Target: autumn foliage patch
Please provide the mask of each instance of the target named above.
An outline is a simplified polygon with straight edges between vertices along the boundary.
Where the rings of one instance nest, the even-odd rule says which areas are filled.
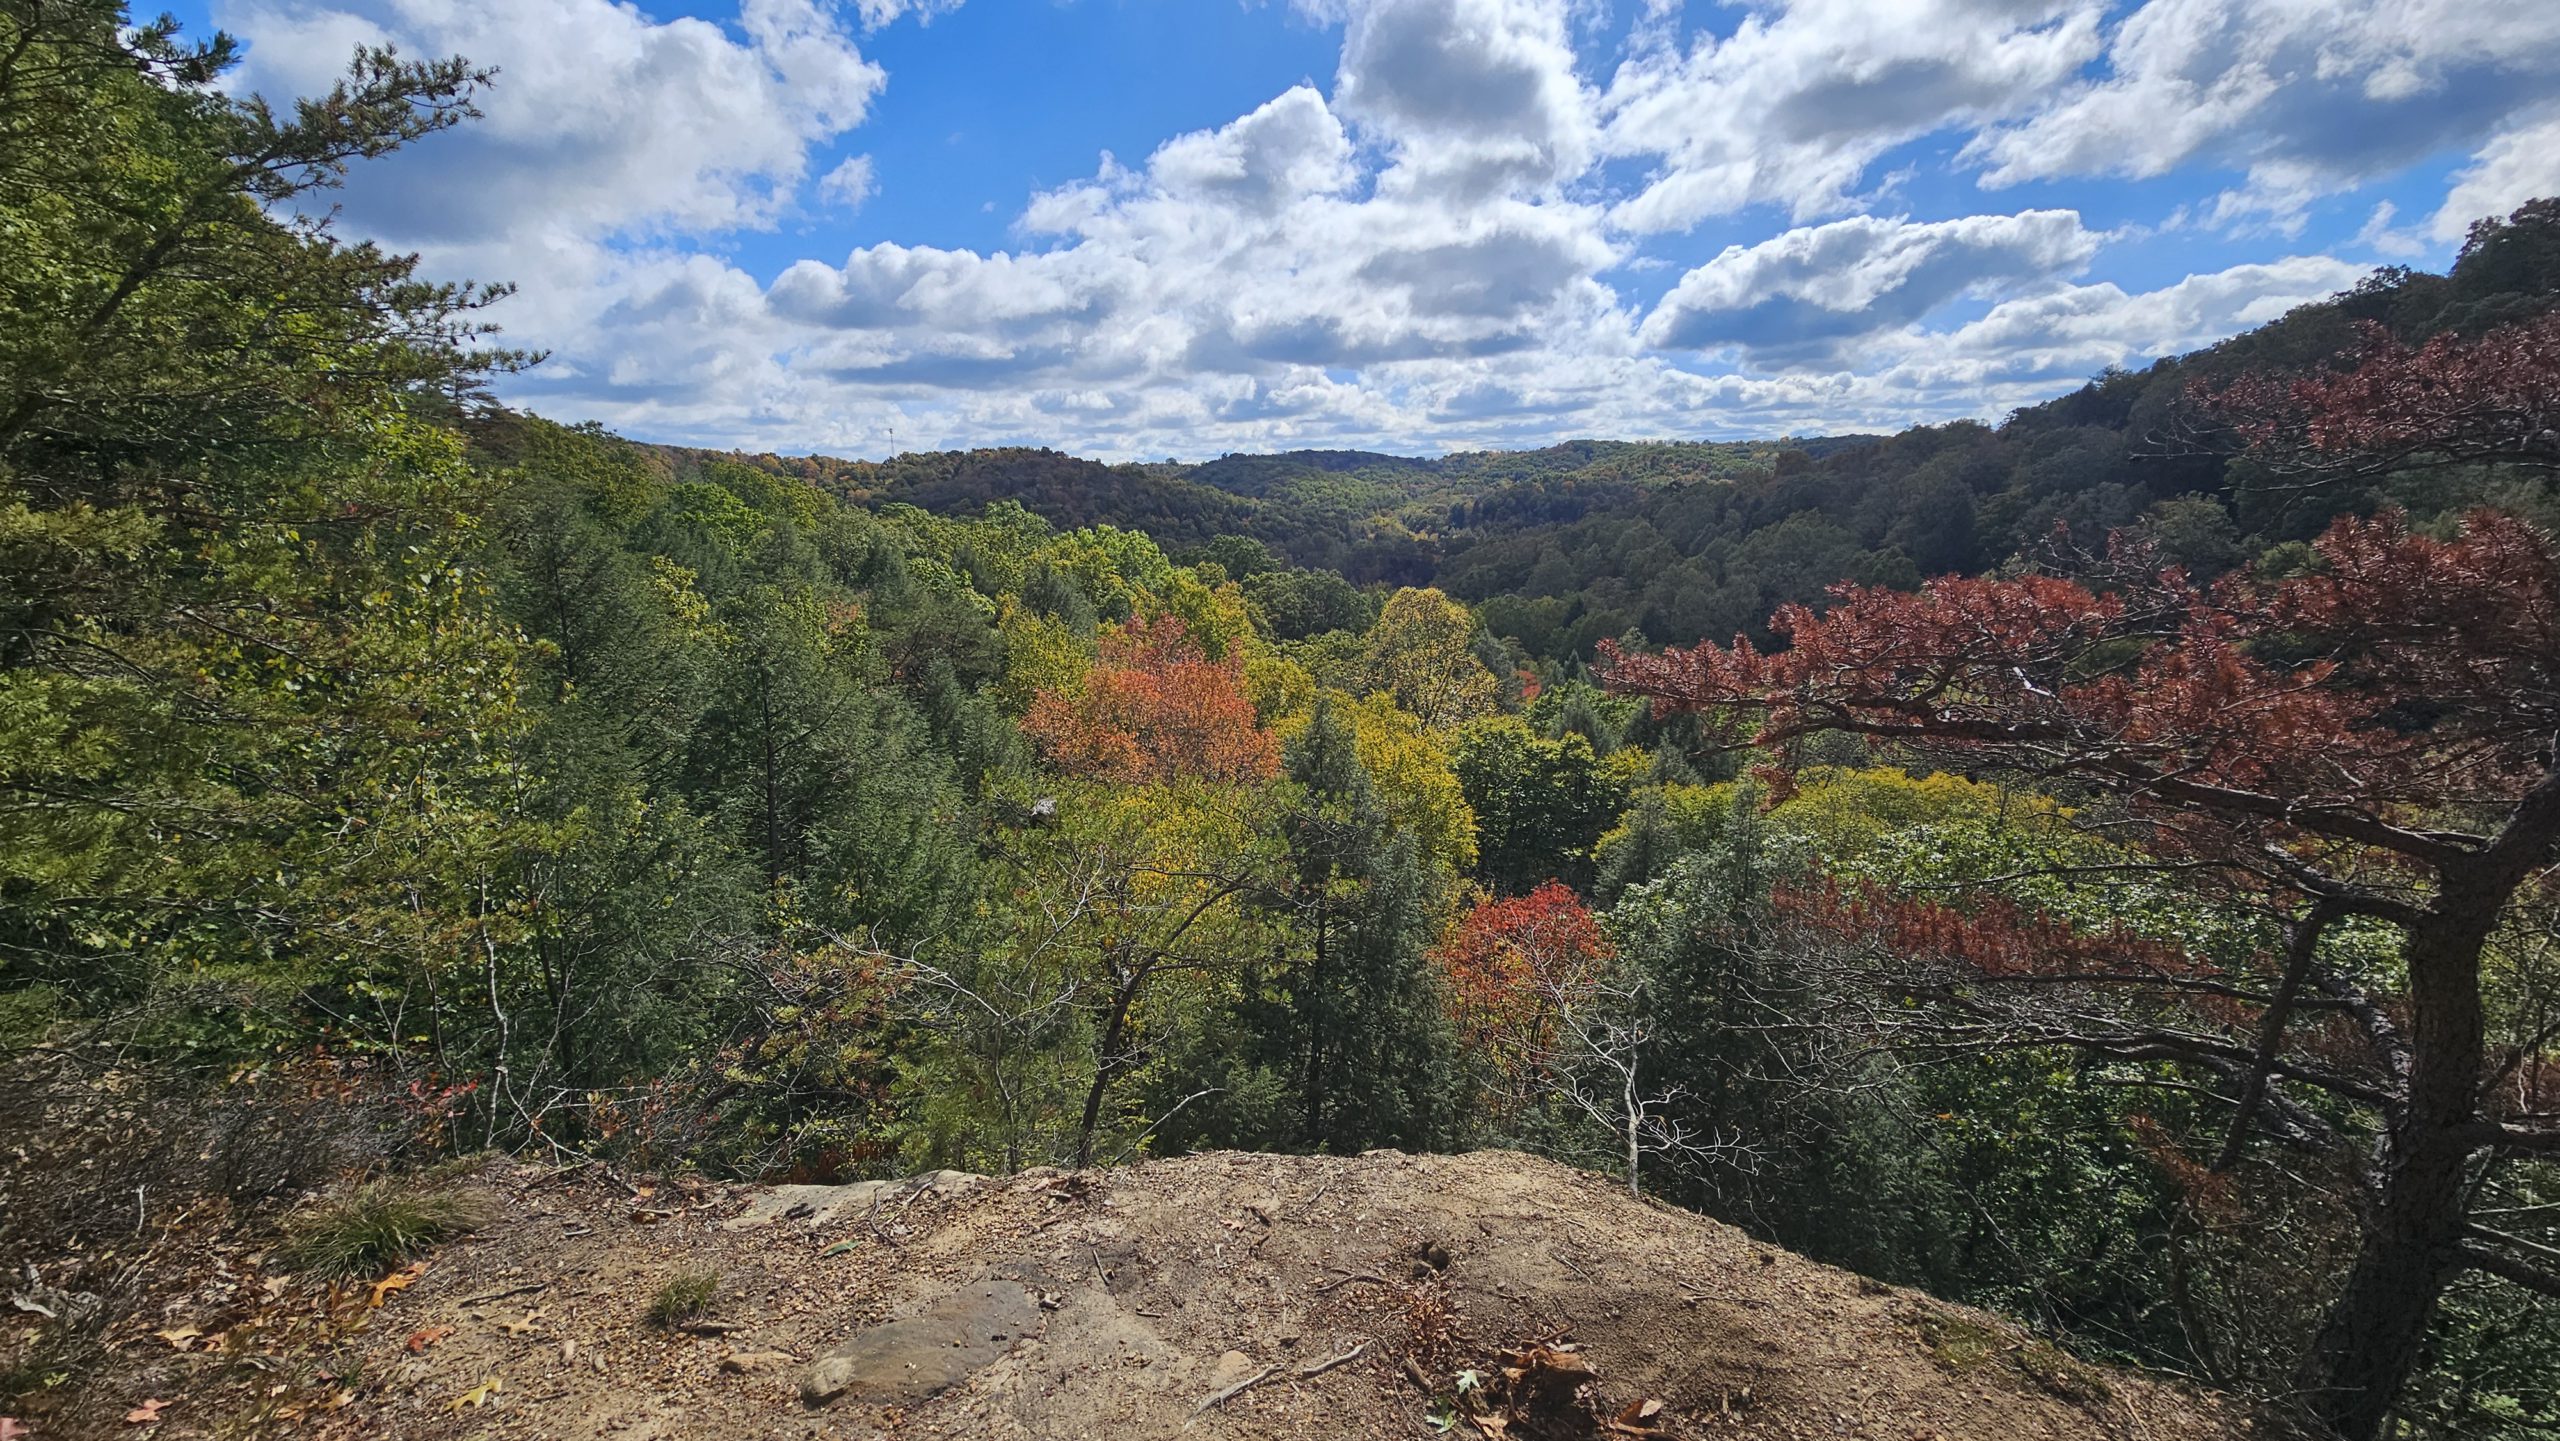
[[[1042,690],[1022,721],[1022,729],[1053,765],[1084,777],[1124,782],[1159,782],[1187,776],[1230,782],[1267,779],[1278,771],[1279,749],[1243,692],[1241,659],[1210,661],[1177,617],[1132,620],[1101,637],[1098,660],[1079,687]]]
[[[1509,1080],[1520,1081],[1545,1067],[1556,1046],[1555,1030],[1560,1002],[1581,992],[1616,954],[1592,913],[1568,887],[1551,880],[1524,896],[1483,901],[1467,913],[1433,955],[1450,987],[1452,1012],[1471,1046]]]

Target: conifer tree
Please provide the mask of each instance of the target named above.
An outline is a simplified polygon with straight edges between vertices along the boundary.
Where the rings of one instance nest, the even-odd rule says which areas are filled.
[[[1296,920],[1299,939],[1280,984],[1287,1003],[1274,1017],[1285,1039],[1276,1049],[1290,1058],[1300,1144],[1319,1149],[1350,1152],[1384,1144],[1417,1149],[1443,1142],[1452,1132],[1456,1073],[1447,1016],[1427,954],[1439,899],[1412,837],[1393,834],[1347,725],[1322,698],[1311,720],[1288,747],[1283,769],[1302,795],[1285,825],[1293,865],[1291,883],[1277,902]]]

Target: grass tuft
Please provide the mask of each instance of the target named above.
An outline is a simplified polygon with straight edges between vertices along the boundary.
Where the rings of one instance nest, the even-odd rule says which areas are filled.
[[[703,1317],[710,1311],[718,1296],[721,1278],[717,1270],[709,1267],[686,1268],[673,1274],[660,1285],[644,1317],[651,1325],[672,1329]]]
[[[489,1207],[482,1197],[447,1189],[417,1189],[393,1178],[366,1183],[290,1221],[284,1257],[294,1269],[325,1277],[375,1275],[419,1255],[440,1242],[468,1232],[489,1219]]]

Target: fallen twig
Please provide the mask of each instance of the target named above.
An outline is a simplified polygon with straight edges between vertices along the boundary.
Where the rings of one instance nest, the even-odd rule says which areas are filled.
[[[1384,1285],[1389,1283],[1383,1276],[1364,1272],[1347,1274],[1313,1288],[1316,1293],[1329,1292],[1342,1286],[1363,1281]]]
[[[471,1306],[536,1293],[547,1289],[554,1283],[547,1281],[521,1285],[516,1287],[462,1300],[458,1305]]]
[[[1193,1414],[1195,1418],[1280,1374],[1280,1367],[1266,1366],[1255,1374],[1213,1393],[1202,1401]],[[1300,1368],[1288,1374],[1290,1379],[1311,1379],[1358,1358],[1366,1353],[1370,1342],[1364,1340],[1335,1357]]]
[[[1261,1370],[1242,1380],[1213,1393],[1204,1399],[1195,1410],[1194,1417],[1204,1414],[1236,1396],[1271,1377],[1278,1368],[1266,1366]]]
[[[533,1190],[560,1183],[601,1165],[600,1159],[591,1157],[584,1160],[548,1169],[543,1175],[536,1177],[523,1188]]]
[[[1333,1358],[1302,1368],[1296,1372],[1296,1379],[1309,1379],[1327,1372],[1362,1356],[1368,1348],[1369,1343],[1364,1340]]]

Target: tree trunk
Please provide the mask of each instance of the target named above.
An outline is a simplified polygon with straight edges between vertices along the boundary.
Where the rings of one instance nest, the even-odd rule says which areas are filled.
[[[2312,1413],[2348,1441],[2375,1441],[2382,1432],[2418,1357],[2422,1340],[2443,1290],[2460,1269],[2457,1244],[2463,1225],[2461,1153],[2402,1158],[2389,1189],[2391,1194],[2374,1215],[2343,1292],[2331,1308],[2298,1378]]]
[[[2485,1028],[2478,981],[2479,954],[2505,896],[2450,874],[2439,902],[2409,933],[2404,952],[2411,992],[2407,1105],[2380,1141],[2375,1188],[2360,1252],[2297,1377],[2311,1413],[2349,1441],[2375,1441],[2382,1433],[2412,1371],[2442,1291],[2461,1270],[2460,1243],[2467,1223],[2466,1170],[2473,1148],[2460,1132],[2476,1120]]]
[[[1631,1067],[1628,1072],[1624,1093],[1626,1112],[1625,1139],[1625,1158],[1627,1173],[1627,1186],[1631,1197],[1641,1198],[1640,1177],[1643,1108],[1635,1092],[1634,1073]]]
[[[1128,1017],[1145,972],[1123,973],[1115,990],[1113,1005],[1099,1049],[1096,1068],[1082,1111],[1075,1161],[1076,1170],[1087,1169],[1091,1164],[1093,1141],[1106,1091],[1123,1070],[1120,1052],[1125,1041]]]
[[[1312,964],[1308,974],[1307,996],[1296,1000],[1303,1013],[1312,1011],[1316,1023],[1308,1026],[1308,1052],[1303,1101],[1305,1134],[1310,1147],[1320,1147],[1323,1134],[1323,1118],[1325,1095],[1325,1046],[1333,1015],[1325,990],[1328,980],[1326,973],[1329,902],[1320,900],[1317,911]]]

